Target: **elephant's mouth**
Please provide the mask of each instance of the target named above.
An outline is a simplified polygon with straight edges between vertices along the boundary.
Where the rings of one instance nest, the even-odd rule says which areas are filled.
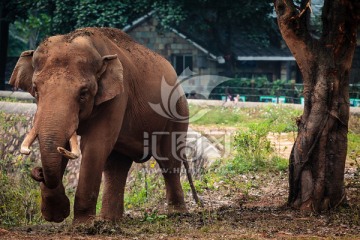
[[[62,147],[58,147],[57,150],[62,156],[68,159],[78,159],[81,153],[78,142],[78,136],[75,131],[69,140],[70,146],[70,151]],[[29,133],[25,138],[21,146],[21,148],[20,152],[27,155],[31,153],[30,147],[32,143],[33,143],[37,136],[34,129],[31,129]],[[36,167],[31,170],[30,176],[36,181],[45,183],[44,173],[42,167]]]
[[[62,147],[57,147],[57,151],[64,157],[68,159],[75,159],[79,158],[79,157],[81,153],[80,148],[78,142],[78,136],[76,132],[74,132],[70,138],[69,142],[70,144],[70,151]]]
[[[63,156],[68,159],[75,159],[79,158],[80,154],[80,150],[78,142],[78,136],[76,132],[74,132],[70,138],[69,142],[70,144],[70,151],[62,147],[57,147],[57,151]],[[31,152],[30,148],[32,144],[37,137],[37,134],[34,128],[32,128],[26,137],[21,145],[21,147],[20,151],[22,154],[29,155]]]
[[[58,147],[57,150],[62,156],[68,159],[78,159],[81,153],[79,145],[80,137],[80,135],[78,140],[78,136],[75,131],[74,133],[69,140],[70,146],[70,151],[62,147]],[[35,138],[34,134],[34,130],[32,129],[29,134],[25,139],[23,143],[21,148],[22,150],[26,149],[26,151],[20,151],[24,154],[28,154],[31,152],[30,147]],[[42,182],[45,183],[44,171],[43,171],[42,167],[36,167],[32,169],[30,174],[31,178],[38,182]],[[30,142],[29,138],[31,138]]]

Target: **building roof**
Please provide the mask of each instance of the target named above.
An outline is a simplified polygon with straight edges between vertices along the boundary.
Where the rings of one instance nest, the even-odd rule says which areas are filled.
[[[287,47],[285,48],[281,48],[270,45],[265,47],[254,43],[248,40],[241,40],[235,44],[234,51],[236,55],[236,59],[240,61],[295,61],[295,59]]]
[[[187,41],[191,44],[196,48],[198,49],[209,56],[214,60],[216,60],[220,63],[222,63],[224,60],[222,56],[217,56],[204,47],[200,44],[195,41],[184,34],[180,32],[176,29],[171,27],[169,29],[180,37]],[[155,12],[156,11],[152,11],[137,19],[131,23],[127,25],[122,29],[124,32],[128,32],[135,28],[139,25],[145,22],[150,19]]]
[[[236,60],[241,61],[296,61],[287,47],[283,48],[278,47],[270,45],[265,47],[255,43],[255,42],[240,36],[239,35],[238,40],[235,44],[234,42],[233,50]],[[175,28],[171,27],[170,30],[179,36],[187,41],[195,47],[209,56],[220,63],[225,63],[224,56],[225,54],[221,52],[217,46],[217,44],[212,41],[209,41],[208,35],[206,33],[202,33],[196,34],[197,36],[193,33],[189,33],[184,29],[180,27]],[[152,11],[147,14],[137,19],[128,25],[123,28],[123,31],[128,32],[135,28],[144,22],[149,20],[155,13],[155,11]]]

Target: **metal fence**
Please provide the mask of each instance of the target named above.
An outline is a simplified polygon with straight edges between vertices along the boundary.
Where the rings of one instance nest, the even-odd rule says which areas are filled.
[[[221,84],[217,86],[207,86],[208,89],[212,89],[210,94],[202,94],[206,91],[201,91],[201,88],[193,88],[196,89],[187,93],[187,97],[190,99],[208,99],[228,101],[257,102],[287,103],[293,103],[302,104],[304,103],[303,90],[303,84],[266,84],[260,87],[253,85],[255,86],[231,86]],[[360,84],[356,85],[350,85],[349,91],[350,99],[350,105],[354,107],[360,107]]]

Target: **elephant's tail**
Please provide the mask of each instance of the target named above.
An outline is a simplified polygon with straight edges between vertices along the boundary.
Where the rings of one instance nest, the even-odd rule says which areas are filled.
[[[203,207],[204,205],[200,198],[199,198],[193,182],[192,176],[189,170],[189,165],[187,161],[185,160],[183,160],[183,162],[185,169],[186,173],[191,189],[193,197],[195,201],[199,206]]]

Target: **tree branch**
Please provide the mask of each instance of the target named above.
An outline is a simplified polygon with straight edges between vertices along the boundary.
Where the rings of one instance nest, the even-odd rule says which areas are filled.
[[[351,66],[352,56],[353,55],[349,56],[349,53],[353,53],[356,46],[356,36],[357,28],[359,21],[359,16],[356,10],[358,6],[353,1],[347,0],[338,1],[340,0],[325,0],[324,5],[324,10],[322,17],[324,28],[323,34],[321,40],[328,46],[329,50],[332,50],[334,61],[339,62],[343,62],[346,66]],[[328,19],[332,19],[331,23]]]
[[[311,61],[313,55],[311,51],[312,39],[305,24],[301,24],[304,20],[306,18],[306,14],[304,14],[309,8],[307,4],[303,10],[299,11],[292,0],[275,0],[274,4],[277,15],[278,24],[283,37],[287,45],[294,56],[300,68],[300,70],[304,69],[304,65]],[[303,75],[305,73],[302,71]],[[303,77],[306,78],[306,76]]]

